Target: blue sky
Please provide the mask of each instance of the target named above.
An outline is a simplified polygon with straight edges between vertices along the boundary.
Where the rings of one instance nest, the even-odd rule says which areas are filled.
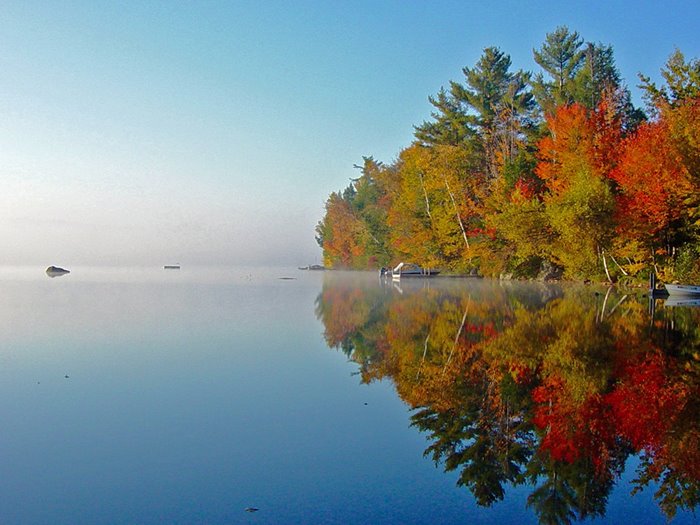
[[[514,68],[537,71],[531,53],[558,24],[579,32],[585,40],[613,45],[618,66],[640,104],[636,73],[642,72],[658,79],[660,69],[676,46],[690,58],[700,56],[700,2],[415,2],[411,1],[181,2],[21,2],[4,2],[0,14],[0,264],[97,264],[234,263],[303,264],[321,261],[313,232],[328,194],[345,186],[364,154],[389,162],[412,140],[412,126],[430,117],[428,98],[451,80],[461,80],[461,68],[476,63],[484,47],[494,45],[511,55]]]

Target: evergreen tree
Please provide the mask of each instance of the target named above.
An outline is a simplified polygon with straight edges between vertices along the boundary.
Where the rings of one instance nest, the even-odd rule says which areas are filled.
[[[545,42],[539,50],[533,50],[534,60],[549,75],[550,79],[546,80],[542,73],[537,74],[533,82],[533,91],[538,103],[545,113],[550,113],[558,106],[572,103],[576,100],[574,94],[575,84],[574,79],[584,63],[585,54],[582,48],[583,40],[577,32],[570,32],[566,26],[560,26],[553,32],[546,35]]]
[[[436,108],[431,114],[433,120],[424,122],[420,125],[414,127],[414,134],[419,143],[426,146],[431,146],[440,144],[458,146],[468,142],[476,135],[473,128],[474,117],[467,114],[459,100],[454,97],[451,93],[442,88],[435,97],[429,96],[429,102]]]
[[[587,43],[583,56],[583,66],[578,70],[573,83],[574,97],[575,101],[589,109],[595,109],[601,101],[604,92],[617,90],[621,85],[621,78],[614,60],[613,49],[610,45]]]
[[[510,72],[511,58],[496,47],[487,47],[474,68],[463,67],[466,85],[451,81],[451,93],[471,114],[475,115],[474,123],[484,157],[484,170],[492,180],[498,176],[500,167],[505,161],[513,158],[515,154],[515,145],[523,124],[529,117],[533,107],[533,99],[528,90],[528,75],[522,71]],[[507,157],[499,158],[499,151]]]
[[[655,113],[661,105],[677,106],[684,101],[700,97],[700,60],[694,59],[687,62],[682,52],[676,49],[667,62],[661,73],[666,85],[659,88],[648,76],[639,75],[641,82],[640,86],[645,92],[644,96],[651,112]]]

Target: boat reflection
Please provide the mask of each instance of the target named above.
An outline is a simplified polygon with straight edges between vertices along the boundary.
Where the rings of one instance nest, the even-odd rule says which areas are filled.
[[[446,470],[459,472],[458,484],[468,489],[480,505],[488,506],[504,498],[507,488],[523,484],[533,487],[526,502],[542,523],[562,523],[604,516],[611,491],[632,455],[640,457],[632,493],[652,485],[659,506],[669,519],[679,511],[695,509],[700,499],[700,309],[658,306],[651,321],[645,299],[609,290],[484,281],[430,280],[393,287],[328,278],[317,300],[316,311],[324,325],[326,341],[358,364],[363,382],[391,378],[400,397],[413,409],[411,425],[428,435],[430,444],[425,453]]]
[[[670,297],[664,301],[664,305],[667,307],[683,306],[686,307],[700,307],[700,298],[680,296],[673,296],[675,297]]]

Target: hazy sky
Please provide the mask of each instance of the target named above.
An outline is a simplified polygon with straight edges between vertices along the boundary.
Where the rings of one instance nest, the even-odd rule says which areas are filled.
[[[389,162],[412,140],[412,126],[430,117],[428,98],[451,80],[462,80],[461,67],[474,65],[484,47],[495,45],[512,56],[514,69],[536,70],[531,53],[557,25],[567,25],[588,41],[613,44],[618,66],[640,104],[636,74],[642,72],[658,79],[660,69],[676,46],[690,58],[700,56],[700,1],[630,2],[588,0],[584,2],[356,1],[232,1],[34,2],[25,0],[0,4],[0,264],[96,264],[237,263],[304,264],[321,261],[313,234],[329,192],[345,188],[364,154]]]

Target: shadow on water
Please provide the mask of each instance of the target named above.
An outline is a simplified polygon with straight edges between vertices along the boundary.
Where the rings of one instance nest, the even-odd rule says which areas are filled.
[[[358,365],[362,382],[391,379],[400,398],[412,408],[411,425],[428,436],[430,444],[424,453],[447,471],[458,472],[458,484],[469,490],[478,504],[487,507],[503,499],[509,487],[530,486],[527,505],[541,523],[563,523],[605,516],[611,491],[620,478],[629,457],[639,457],[631,493],[653,486],[655,501],[668,518],[697,507],[700,494],[700,308],[655,302],[650,312],[646,298],[613,289],[475,280],[425,279],[384,284],[366,275],[344,276],[328,275],[316,302],[316,315],[324,323],[326,344],[343,352]]]

